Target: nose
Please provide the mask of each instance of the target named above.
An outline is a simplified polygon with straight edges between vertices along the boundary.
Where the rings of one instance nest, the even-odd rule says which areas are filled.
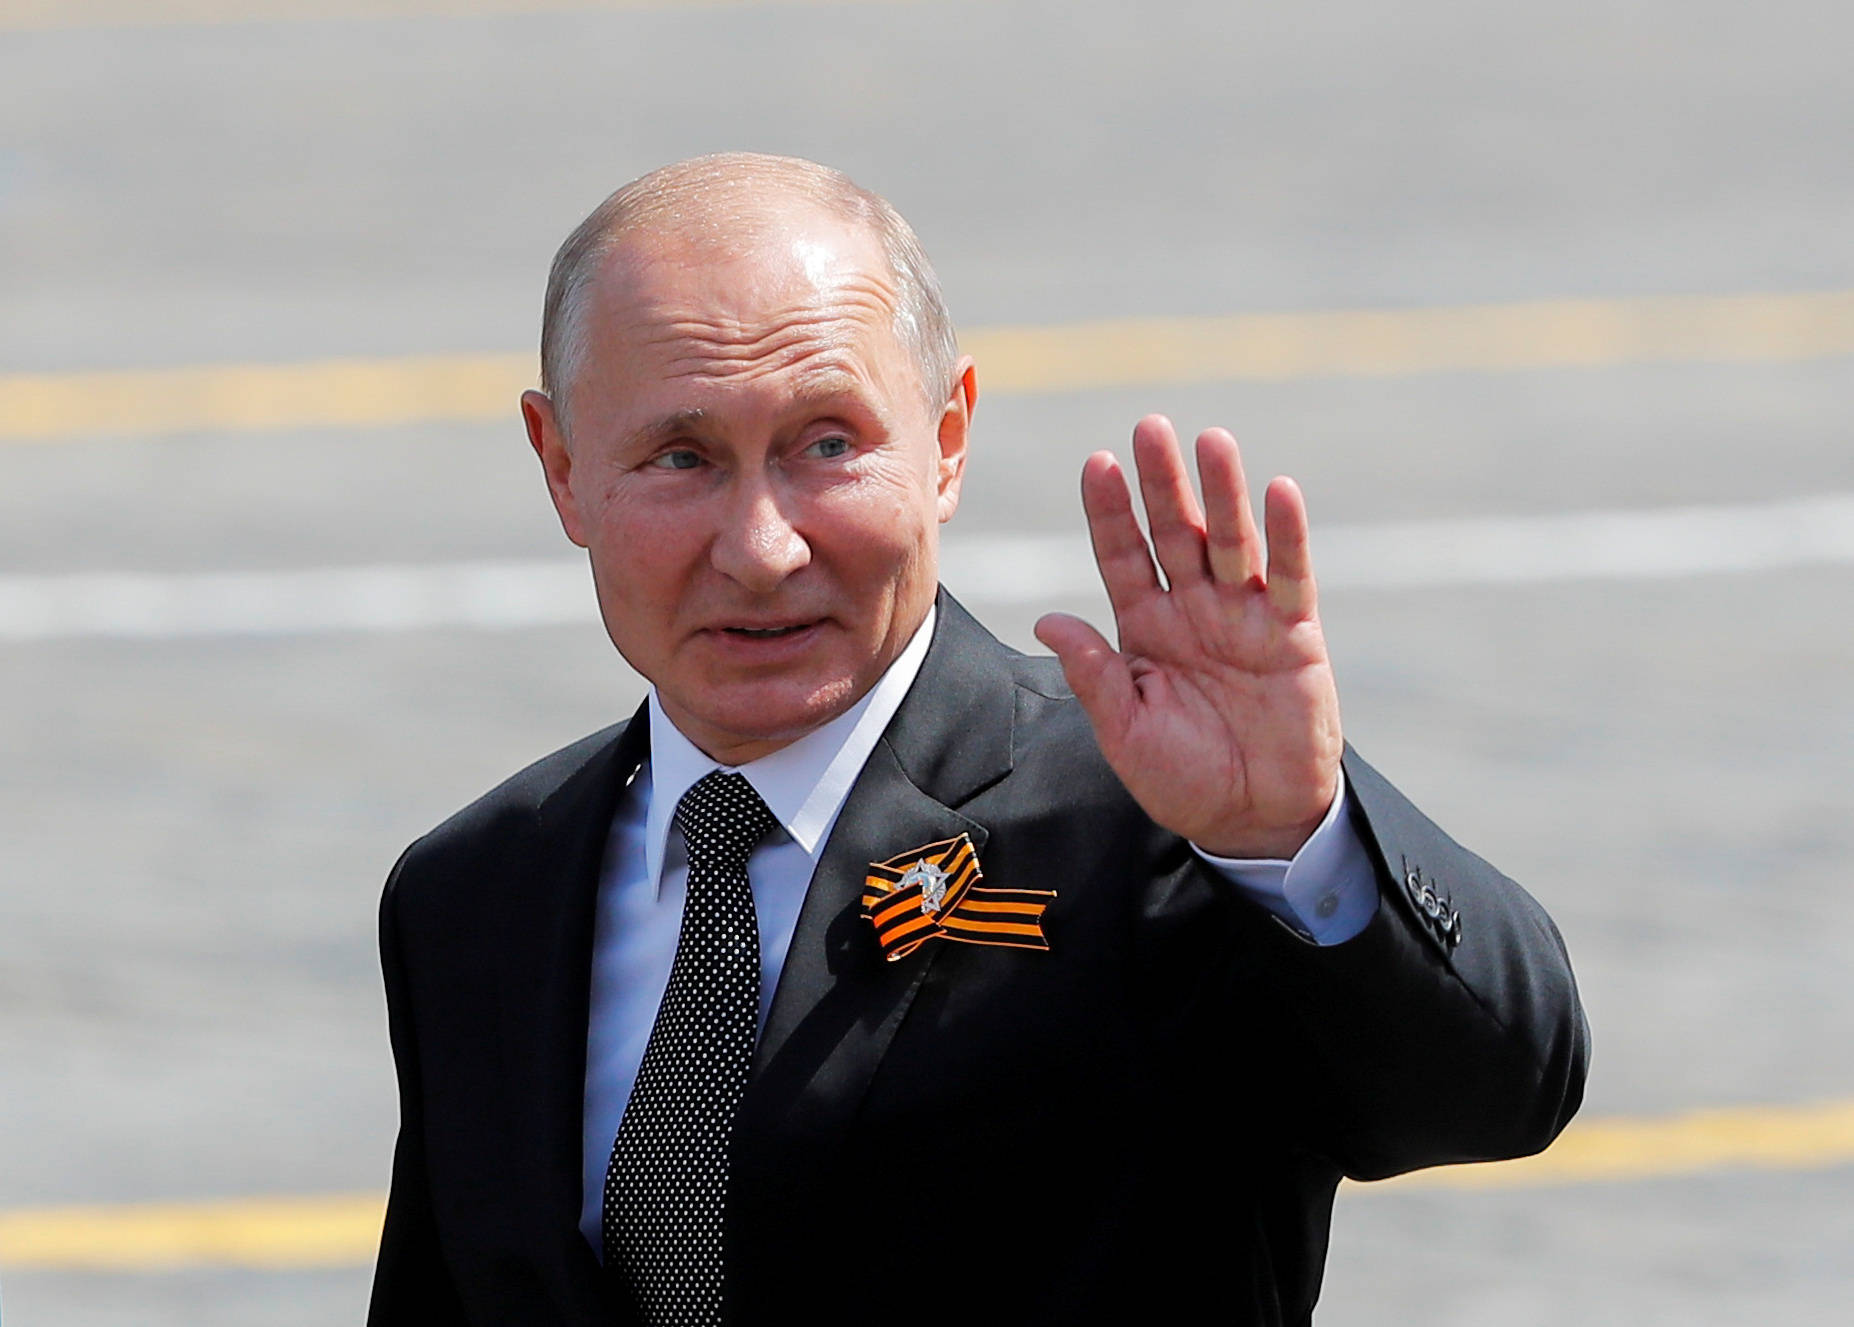
[[[743,477],[711,547],[710,560],[715,569],[752,593],[763,594],[776,590],[785,579],[809,563],[812,551],[781,504],[780,496],[763,476]]]

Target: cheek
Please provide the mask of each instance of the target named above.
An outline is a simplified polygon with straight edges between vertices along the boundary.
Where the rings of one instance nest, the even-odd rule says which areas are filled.
[[[937,498],[936,476],[931,465],[922,463],[916,449],[875,453],[868,457],[856,483],[846,486],[842,501],[859,509],[867,520],[891,527],[895,539],[918,537],[921,526],[934,521]]]
[[[691,513],[673,511],[670,504],[640,500],[622,490],[599,510],[592,546],[593,561],[599,574],[602,601],[627,604],[642,612],[654,607],[661,613],[673,607],[688,582],[693,565],[700,560],[703,546],[702,525]]]
[[[844,575],[863,581],[893,578],[899,568],[919,561],[924,544],[937,528],[933,497],[916,483],[891,482],[849,484],[831,493],[817,508],[820,518],[816,528],[832,542],[832,560]]]
[[[847,596],[872,613],[883,614],[898,595],[909,602],[925,593],[919,586],[935,581],[938,528],[936,496],[920,474],[891,464],[878,475],[865,475],[862,482],[839,486],[819,500],[810,541],[817,560]]]

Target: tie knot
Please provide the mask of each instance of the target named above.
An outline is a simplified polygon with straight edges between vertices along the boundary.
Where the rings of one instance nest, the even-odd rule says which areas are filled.
[[[743,868],[755,847],[779,822],[748,780],[738,773],[716,770],[703,777],[684,794],[675,811],[675,824],[683,834],[692,868],[697,864],[728,865],[736,869]]]

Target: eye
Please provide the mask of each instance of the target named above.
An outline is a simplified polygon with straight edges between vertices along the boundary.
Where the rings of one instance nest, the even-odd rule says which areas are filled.
[[[697,452],[686,448],[676,448],[664,451],[653,457],[649,464],[657,468],[677,470],[686,470],[697,468],[701,463],[701,457]]]
[[[848,439],[838,435],[832,435],[817,440],[810,444],[805,450],[821,459],[835,459],[848,454],[852,447]]]

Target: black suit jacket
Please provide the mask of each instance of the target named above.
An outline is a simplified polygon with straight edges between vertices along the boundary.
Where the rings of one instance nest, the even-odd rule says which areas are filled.
[[[735,1128],[728,1227],[730,1287],[738,1322],[1306,1323],[1317,1295],[1337,1180],[1542,1149],[1580,1102],[1588,1036],[1560,936],[1533,899],[1446,836],[1349,750],[1350,811],[1380,870],[1380,910],[1363,933],[1339,947],[1314,947],[1207,871],[1182,840],[1151,823],[1108,769],[1055,663],[1006,650],[943,594],[935,637],[916,683],[856,782],[811,882]],[[403,1116],[370,1321],[376,1324],[588,1324],[630,1320],[580,1234],[582,1112],[593,918],[601,857],[618,795],[647,753],[642,717],[569,746],[518,775],[410,847],[387,882],[381,943]],[[976,845],[987,885],[1057,889],[1044,919],[1049,952],[931,941],[901,962],[884,962],[857,903],[867,864],[964,831]]]

